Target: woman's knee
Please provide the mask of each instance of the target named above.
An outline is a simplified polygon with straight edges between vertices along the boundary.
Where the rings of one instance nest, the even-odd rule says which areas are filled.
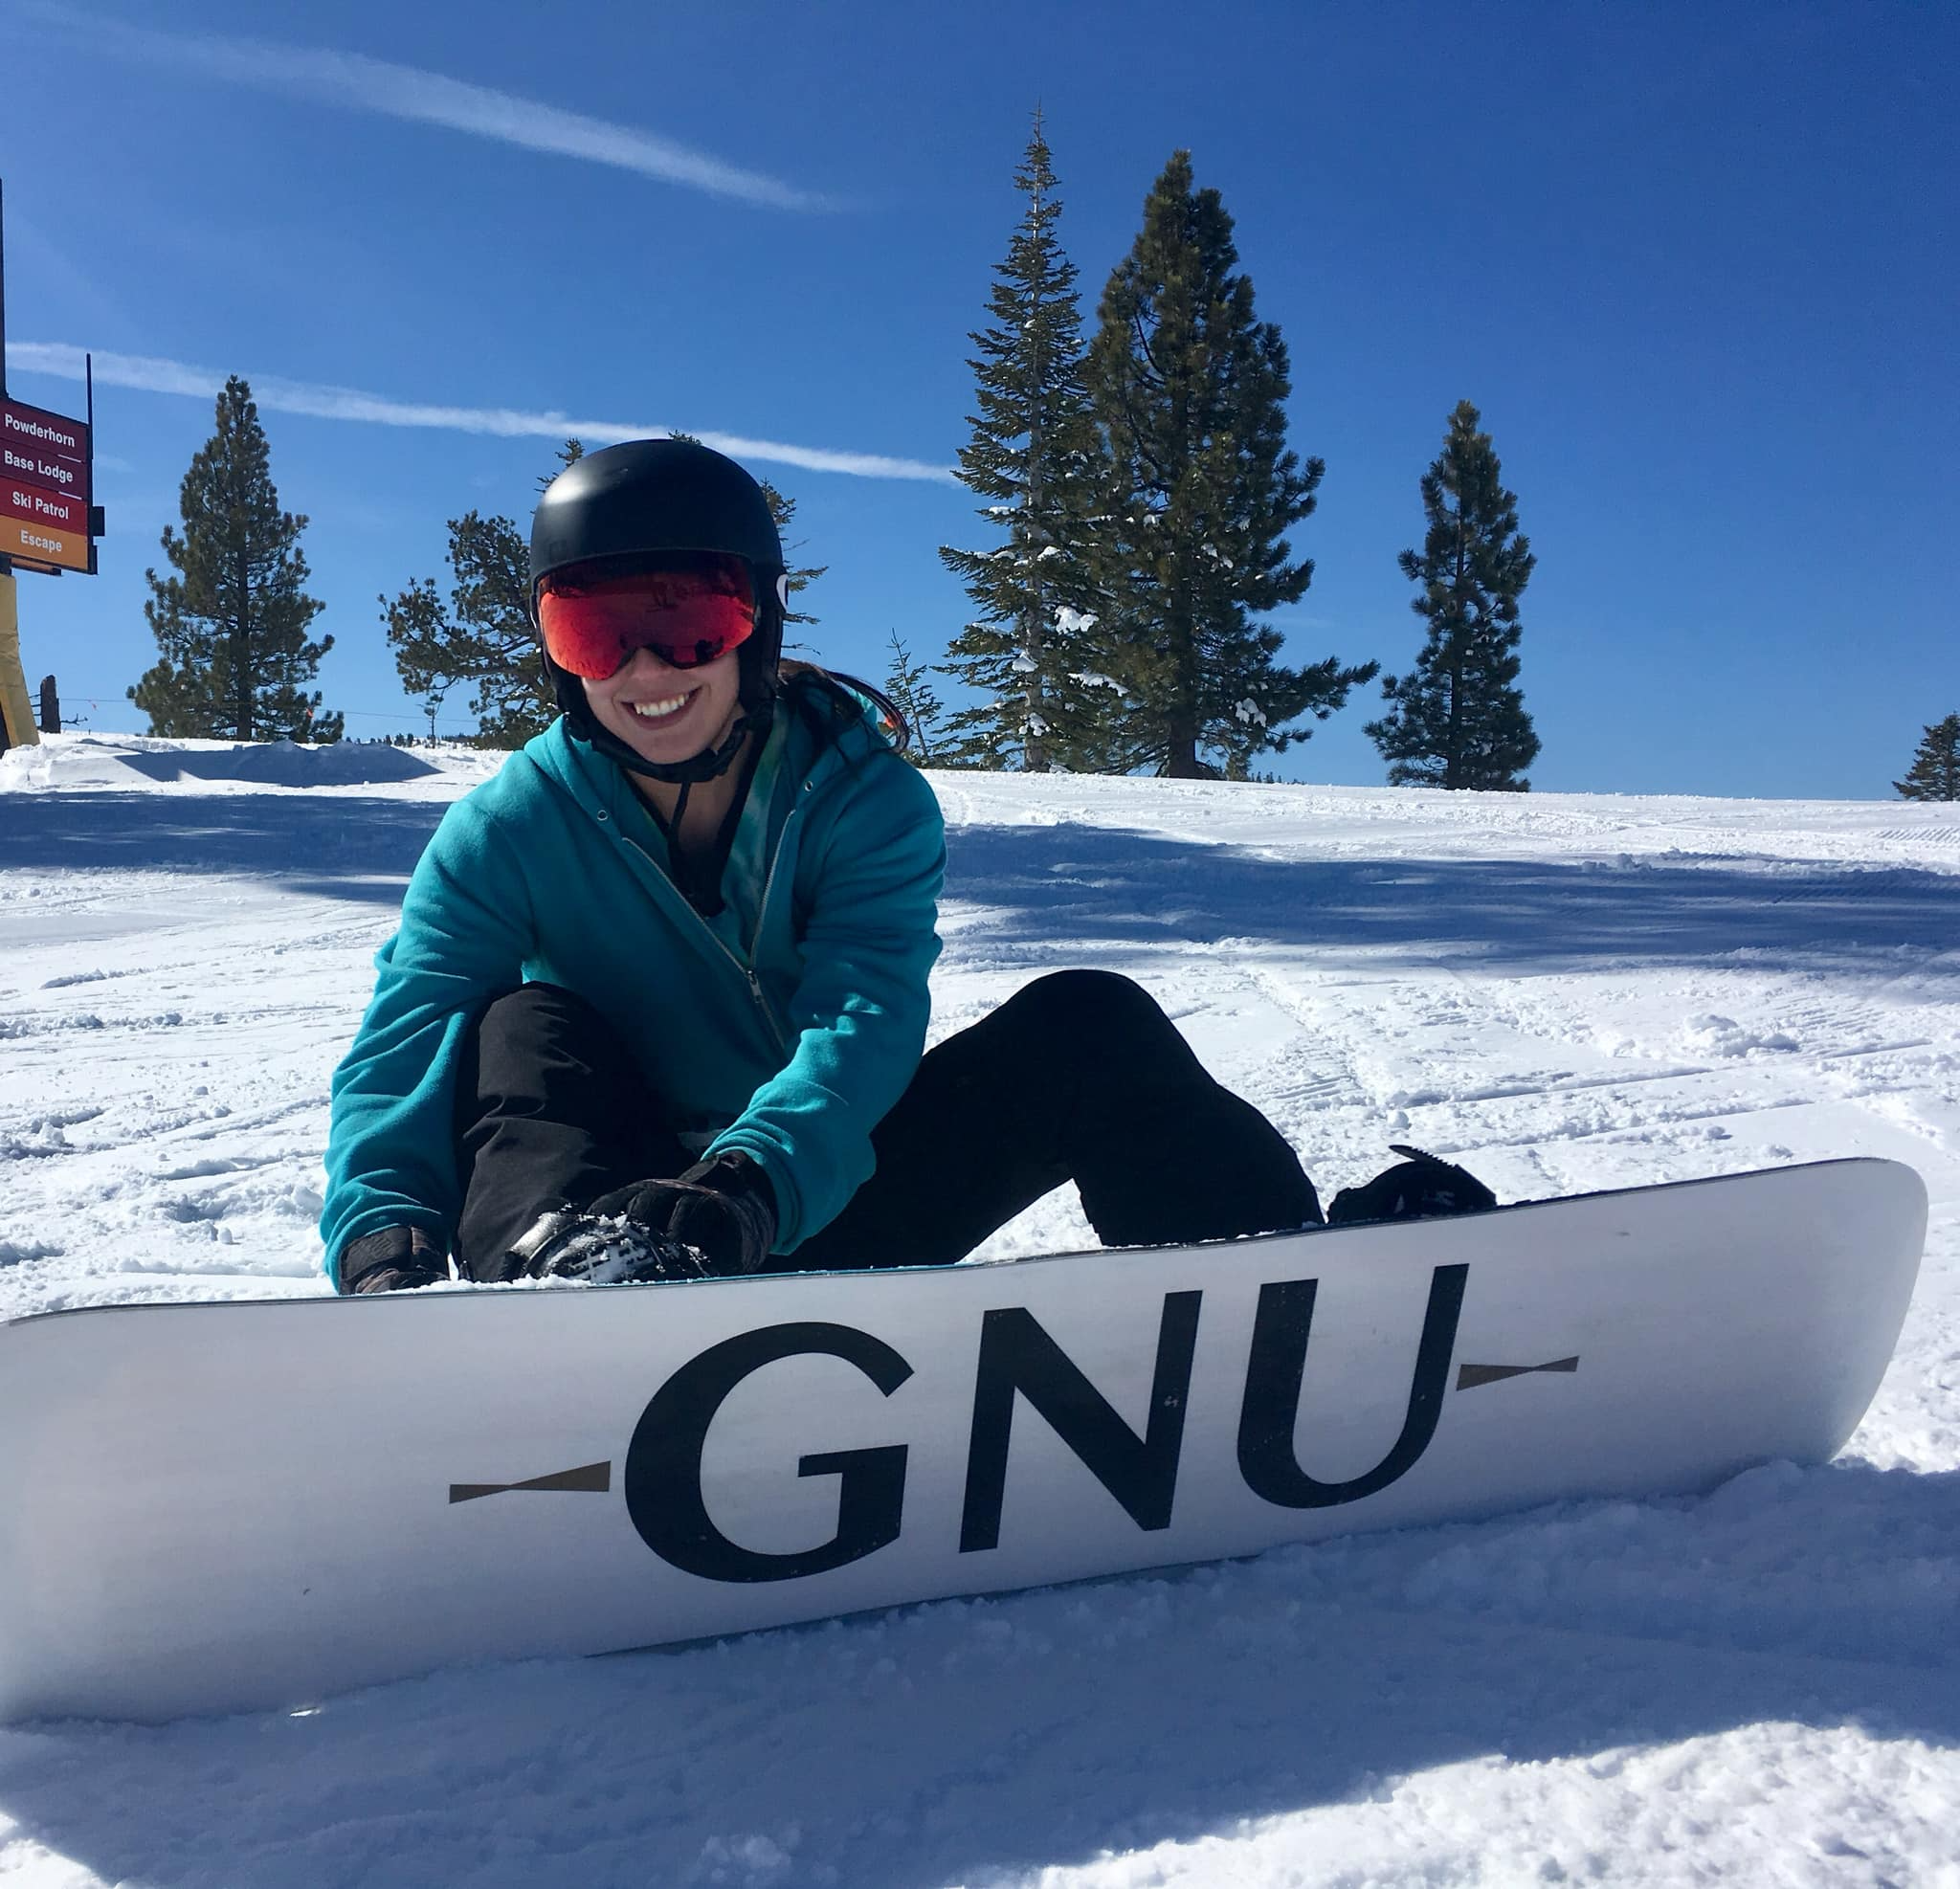
[[[479,1037],[497,1038],[524,1037],[560,1039],[565,1037],[604,1036],[613,1033],[606,1018],[590,1001],[568,989],[547,983],[531,981],[490,1001],[479,1012],[473,1029]]]
[[[567,989],[534,981],[499,996],[482,1009],[472,1027],[467,1050],[482,1085],[495,1090],[530,1088],[542,1069],[584,1068],[616,1077],[628,1063],[616,1026],[587,999]]]
[[[1074,968],[1045,975],[1024,988],[1009,1002],[1045,1029],[1082,1035],[1093,1039],[1131,1033],[1141,1028],[1169,1028],[1169,1019],[1149,993],[1134,981],[1119,973],[1095,968]]]

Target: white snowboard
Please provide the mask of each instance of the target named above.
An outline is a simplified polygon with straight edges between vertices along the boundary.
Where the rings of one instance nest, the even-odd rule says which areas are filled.
[[[1927,1193],[1909,1167],[1861,1159],[1504,1209],[1476,1216],[1172,1249],[1096,1252],[1002,1265],[640,1286],[459,1288],[385,1298],[94,1309],[27,1318],[0,1326],[0,1718],[65,1713],[161,1719],[192,1712],[280,1706],[466,1659],[591,1653],[690,1639],[887,1606],[1230,1556],[1347,1531],[1486,1516],[1561,1498],[1697,1492],[1763,1458],[1828,1459],[1850,1435],[1882,1380],[1906,1309],[1925,1236]]]

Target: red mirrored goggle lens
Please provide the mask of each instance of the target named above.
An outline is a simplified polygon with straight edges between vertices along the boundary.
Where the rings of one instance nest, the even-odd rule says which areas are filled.
[[[653,572],[575,584],[552,585],[548,579],[538,602],[539,621],[547,653],[558,665],[582,678],[601,680],[615,674],[637,648],[648,647],[666,664],[682,669],[704,665],[746,641],[754,631],[754,611],[744,585],[721,574]]]

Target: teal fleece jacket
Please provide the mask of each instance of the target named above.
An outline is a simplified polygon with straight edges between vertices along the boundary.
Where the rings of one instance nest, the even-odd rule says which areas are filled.
[[[447,1247],[462,1200],[452,1129],[456,1075],[463,1034],[489,999],[534,980],[572,989],[612,1020],[679,1129],[711,1153],[740,1149],[762,1164],[779,1205],[776,1253],[787,1254],[832,1220],[875,1168],[869,1135],[908,1085],[924,1048],[945,855],[943,817],[930,787],[862,720],[824,744],[794,706],[780,700],[724,878],[724,910],[711,921],[695,912],[668,877],[665,839],[620,767],[557,722],[446,812],[410,878],[398,930],[376,955],[377,987],[354,1042],[333,1077],[326,1193],[320,1226],[331,1279],[348,1242],[389,1226],[421,1226]]]

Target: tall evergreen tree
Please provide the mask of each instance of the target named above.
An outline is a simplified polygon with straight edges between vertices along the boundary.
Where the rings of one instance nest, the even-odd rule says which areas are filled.
[[[985,501],[978,516],[1006,534],[1004,544],[981,551],[941,546],[941,559],[962,581],[978,614],[951,643],[945,670],[979,692],[982,700],[949,717],[953,751],[971,764],[1034,769],[1094,766],[1113,697],[1098,681],[1102,666],[1095,634],[1102,606],[1090,554],[1096,489],[1096,441],[1084,384],[1077,270],[1062,252],[1056,230],[1062,207],[1039,111],[1014,183],[1028,200],[988,300],[991,325],[972,333],[977,412],[968,418],[972,436],[959,454],[960,480]]]
[[[216,400],[214,434],[193,458],[179,489],[183,534],[167,525],[160,544],[174,573],[166,579],[145,570],[152,594],[145,611],[161,657],[126,694],[149,717],[152,734],[250,740],[287,735],[318,742],[339,741],[344,733],[344,715],[320,712],[321,692],[305,692],[333,638],[308,641],[305,631],[323,605],[304,591],[310,573],[299,542],[308,519],[282,511],[269,469],[269,447],[247,382],[232,375]]]
[[[1524,792],[1530,785],[1523,774],[1541,749],[1518,687],[1520,626],[1518,601],[1537,562],[1520,530],[1515,496],[1502,486],[1500,462],[1474,405],[1464,400],[1451,413],[1443,451],[1419,482],[1428,526],[1423,549],[1400,554],[1401,571],[1421,589],[1410,607],[1428,623],[1428,638],[1410,675],[1384,678],[1383,694],[1393,709],[1365,728],[1390,765],[1391,784]]]
[[[1925,727],[1923,739],[1904,779],[1893,784],[1900,796],[1911,800],[1960,801],[1960,711]]]
[[[1119,619],[1115,674],[1136,700],[1125,722],[1125,762],[1174,777],[1246,776],[1253,756],[1311,733],[1288,725],[1306,713],[1325,720],[1378,666],[1345,667],[1335,658],[1297,671],[1276,661],[1283,636],[1254,618],[1300,599],[1311,582],[1311,560],[1291,561],[1286,531],[1312,514],[1324,462],[1301,459],[1285,446],[1289,355],[1277,326],[1256,319],[1253,281],[1238,269],[1233,223],[1215,189],[1194,189],[1189,151],[1176,151],[1146,201],[1142,231],[1104,290],[1086,373],[1108,456],[1110,515],[1103,569]]]

